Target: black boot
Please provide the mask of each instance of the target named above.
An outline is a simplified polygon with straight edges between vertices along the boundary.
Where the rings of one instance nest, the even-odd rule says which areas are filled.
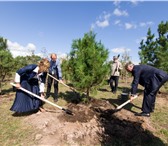
[[[54,98],[54,102],[57,102],[58,100],[58,98]]]

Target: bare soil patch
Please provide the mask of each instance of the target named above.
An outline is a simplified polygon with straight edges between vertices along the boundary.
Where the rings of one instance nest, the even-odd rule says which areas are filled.
[[[151,118],[137,117],[131,112],[127,110],[123,109],[119,111],[115,112],[115,108],[110,102],[106,100],[97,99],[93,99],[87,104],[74,104],[70,103],[66,108],[72,111],[73,115],[66,114],[64,111],[50,107],[47,112],[41,113],[39,112],[25,117],[24,122],[25,124],[29,124],[35,127],[37,130],[34,136],[35,145],[42,146],[87,146],[116,146],[114,145],[123,146],[139,146],[143,145],[144,146],[158,144],[161,146],[164,146],[163,142],[157,137],[152,134],[155,129],[151,126],[150,119]]]

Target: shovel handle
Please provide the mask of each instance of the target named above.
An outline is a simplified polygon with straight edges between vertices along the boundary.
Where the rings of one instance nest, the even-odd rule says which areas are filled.
[[[118,110],[125,106],[127,104],[131,102],[130,98],[129,100],[128,100],[116,108],[116,110]],[[136,99],[136,98],[139,96],[135,95],[132,100]]]
[[[67,87],[72,90],[76,92],[79,92],[74,88],[69,86],[62,82],[61,82],[56,78],[48,73],[47,72],[48,76],[49,76],[53,78],[55,80]],[[86,93],[84,92],[82,93],[86,95]]]
[[[65,86],[74,90],[73,88],[67,85],[62,82],[59,81],[61,80],[59,80],[53,76],[48,73],[47,72],[48,76],[52,77],[52,78]]]
[[[49,103],[49,104],[54,106],[58,108],[63,110],[63,108],[58,105],[53,103],[46,99],[42,98],[36,94],[33,93],[29,91],[24,88],[20,87],[19,89],[37,98],[47,103]],[[12,83],[10,83],[11,85],[16,87],[16,84]]]
[[[68,114],[73,115],[72,111],[68,110],[69,109],[64,109],[64,108],[58,105],[53,103],[46,99],[42,98],[36,94],[33,93],[29,91],[24,88],[20,87],[19,89],[37,98],[47,103],[49,103],[49,104],[54,106],[64,111]],[[11,85],[16,87],[17,86],[13,83],[10,83]]]

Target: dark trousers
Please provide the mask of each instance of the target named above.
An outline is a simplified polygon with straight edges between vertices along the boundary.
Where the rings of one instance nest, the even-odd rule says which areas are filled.
[[[151,81],[151,83],[145,86],[144,92],[144,96],[142,106],[142,111],[148,113],[153,112],[155,107],[155,102],[157,93],[163,84],[167,81],[168,81],[168,75],[160,82],[158,82],[158,79],[154,77]]]
[[[109,84],[110,82],[111,91],[115,93],[117,90],[118,86],[119,76],[111,76],[110,79]]]
[[[53,77],[48,76],[47,90],[46,94],[46,98],[48,98],[50,96],[51,88],[53,81],[54,80],[54,97],[52,98],[57,99],[58,97],[58,81],[57,81],[52,78]],[[57,77],[57,75],[51,75],[54,76],[56,79]]]

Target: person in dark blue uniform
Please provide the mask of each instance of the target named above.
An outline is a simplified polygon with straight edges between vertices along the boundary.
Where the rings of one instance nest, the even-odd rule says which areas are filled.
[[[37,64],[39,65],[33,64],[29,65],[22,68],[17,71],[15,77],[16,89],[16,94],[14,102],[11,108],[10,109],[11,111],[15,111],[15,113],[24,113],[36,111],[40,110],[44,111],[44,109],[42,107],[43,102],[39,99],[28,94],[21,90],[19,90],[20,87],[24,88],[27,90],[44,98],[44,86],[48,69],[50,65],[48,60],[47,59],[43,59]]]
[[[50,63],[49,74],[56,78],[57,79],[61,82],[63,83],[62,78],[62,73],[60,63],[58,59],[57,60],[57,55],[54,53],[52,53],[50,57],[51,57]],[[46,95],[46,99],[49,98],[51,90],[51,88],[53,81],[54,80],[54,95],[53,99],[54,97],[54,102],[57,102],[58,100],[58,89],[59,91],[58,85],[58,81],[57,81],[52,78],[53,77],[48,76],[47,90]]]
[[[126,62],[125,69],[129,72],[131,72],[134,78],[133,79],[132,83],[130,100],[132,100],[136,93],[137,92],[138,84],[142,85],[144,88],[144,96],[142,106],[142,112],[135,115],[140,116],[145,116],[149,117],[151,112],[153,112],[155,107],[155,101],[157,93],[162,85],[167,81],[168,81],[168,74],[164,71],[153,67],[148,65],[134,65],[133,63],[129,62],[127,64]]]

